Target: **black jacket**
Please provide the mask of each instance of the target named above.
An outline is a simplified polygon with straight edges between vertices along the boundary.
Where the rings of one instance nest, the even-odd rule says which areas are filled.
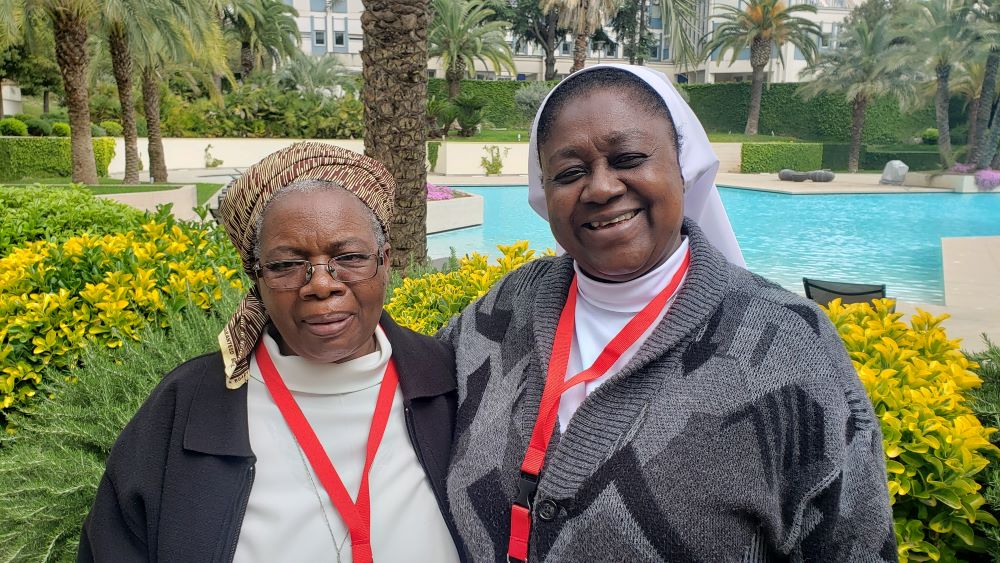
[[[213,353],[185,362],[165,377],[121,434],[111,452],[91,512],[84,522],[77,561],[227,562],[232,560],[253,481],[255,458],[250,446],[247,417],[246,385],[236,390],[227,390],[221,353]],[[427,476],[452,535],[458,541],[453,524],[445,509],[445,480],[454,425],[456,394],[453,351],[446,344],[398,326],[385,312],[379,322],[392,345],[410,440]]]

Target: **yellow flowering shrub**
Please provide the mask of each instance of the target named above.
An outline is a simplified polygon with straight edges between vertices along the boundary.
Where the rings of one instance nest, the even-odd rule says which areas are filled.
[[[71,381],[82,350],[89,345],[120,347],[125,339],[137,339],[141,328],[152,322],[166,327],[167,312],[178,311],[190,302],[206,310],[221,297],[220,283],[242,288],[238,257],[222,231],[207,225],[177,222],[166,211],[150,217],[134,232],[98,235],[84,234],[61,241],[37,241],[16,247],[0,260],[0,317],[6,320],[0,327],[0,424],[6,428],[6,412],[28,405],[32,397],[46,389],[46,378],[59,375]]]
[[[492,285],[507,273],[534,259],[537,252],[528,248],[528,241],[519,241],[511,245],[497,245],[503,255],[490,264],[487,256],[477,253],[460,258],[458,269],[448,272],[438,272],[419,277],[404,279],[401,285],[396,288],[385,308],[398,324],[424,334],[433,334],[468,305],[486,293]]]
[[[940,324],[947,316],[936,317],[921,311],[911,317],[909,324],[900,321],[902,314],[891,312],[892,300],[884,299],[871,304],[842,305],[837,299],[825,310],[837,328],[881,422],[900,561],[958,561],[959,551],[982,548],[982,538],[975,535],[973,525],[978,522],[996,526],[996,519],[981,508],[985,502],[976,477],[999,451],[988,439],[996,429],[983,427],[966,402],[965,393],[981,385],[982,381],[972,370],[978,367],[961,352],[957,340],[949,340]]]

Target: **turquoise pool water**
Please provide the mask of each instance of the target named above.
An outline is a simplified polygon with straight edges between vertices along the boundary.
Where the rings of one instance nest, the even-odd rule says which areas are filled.
[[[890,194],[794,196],[722,187],[720,191],[750,270],[801,293],[801,277],[887,284],[888,293],[903,300],[927,303],[944,303],[940,238],[944,237],[1000,235],[1000,194]],[[547,224],[528,208],[526,186],[460,188],[485,197],[484,226],[428,236],[429,253],[433,257],[447,256],[452,246],[459,255],[475,251],[497,256],[496,246],[527,238],[537,250],[555,246]]]

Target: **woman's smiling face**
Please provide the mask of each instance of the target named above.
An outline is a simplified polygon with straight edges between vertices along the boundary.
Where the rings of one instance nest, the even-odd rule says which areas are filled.
[[[638,278],[664,262],[678,247],[681,241],[684,186],[677,155],[673,125],[665,115],[649,110],[618,89],[597,88],[583,93],[563,104],[550,125],[550,132],[539,150],[549,221],[556,240],[573,257],[584,272],[596,279],[619,282]]]

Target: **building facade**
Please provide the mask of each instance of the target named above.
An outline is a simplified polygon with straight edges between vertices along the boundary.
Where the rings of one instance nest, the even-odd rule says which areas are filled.
[[[335,56],[351,71],[360,72],[362,67],[361,52],[363,37],[360,18],[364,9],[362,0],[283,0],[298,11],[297,21],[301,35],[301,47],[304,53],[316,56]],[[751,78],[748,49],[738,55],[730,65],[731,53],[721,60],[716,53],[707,61],[692,68],[682,68],[671,59],[670,37],[664,33],[661,0],[649,0],[647,23],[655,41],[645,62],[646,66],[665,73],[678,81],[695,83],[745,81]],[[524,44],[511,40],[516,74],[504,69],[498,74],[477,61],[476,76],[480,79],[521,80],[538,80],[544,78],[544,51],[535,44]],[[820,24],[824,35],[816,40],[821,50],[833,46],[839,27],[858,0],[792,0],[792,4],[807,1],[817,7],[817,14],[804,14]],[[807,64],[803,55],[792,44],[782,47],[783,63],[776,52],[766,70],[769,82],[796,82]],[[697,10],[697,26],[692,32],[692,37],[703,37],[715,25],[713,16],[721,5],[744,6],[746,0],[701,0]],[[586,65],[610,62],[627,63],[622,44],[610,42],[591,44]],[[557,49],[556,72],[560,78],[568,73],[573,61],[573,38],[567,35]],[[428,61],[428,75],[442,77],[444,71],[438,58]]]

